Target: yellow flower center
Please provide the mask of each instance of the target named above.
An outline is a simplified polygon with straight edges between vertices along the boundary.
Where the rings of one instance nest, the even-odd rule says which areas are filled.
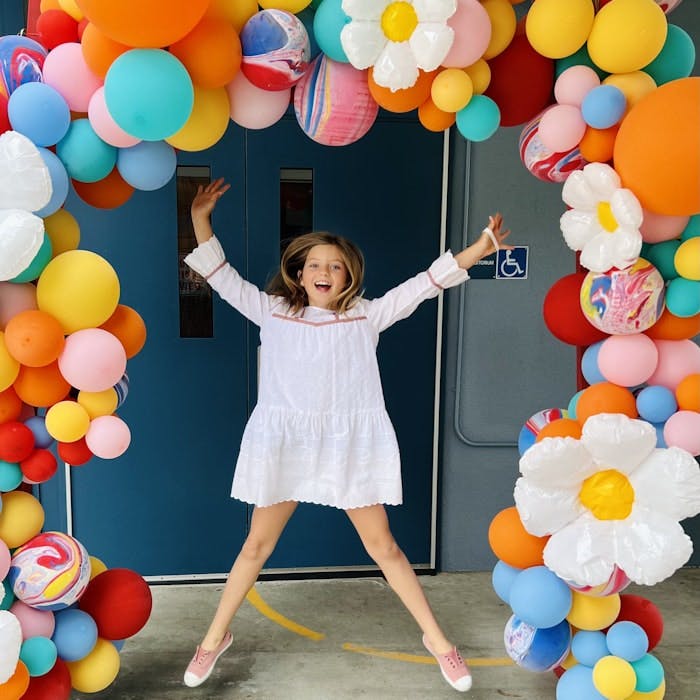
[[[580,501],[598,520],[623,520],[628,517],[631,512],[635,497],[635,492],[627,477],[617,470],[611,469],[598,472],[584,481],[579,496]]]
[[[381,20],[381,27],[386,37],[390,40],[396,42],[405,42],[410,38],[418,24],[418,17],[412,5],[408,2],[402,1],[398,1],[388,5],[383,13]]]
[[[597,211],[598,219],[601,225],[607,232],[612,233],[618,228],[618,224],[614,216],[609,202],[605,201],[598,202]]]

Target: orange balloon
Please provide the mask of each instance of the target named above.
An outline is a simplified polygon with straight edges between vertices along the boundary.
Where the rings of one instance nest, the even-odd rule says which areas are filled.
[[[415,84],[409,88],[397,90],[393,92],[388,88],[377,85],[373,77],[373,71],[371,67],[368,71],[368,84],[371,95],[379,105],[390,112],[399,113],[409,112],[417,108],[429,98],[432,82],[439,71],[425,72],[421,70]]]
[[[40,0],[40,14],[49,10],[59,10],[63,11],[61,6],[58,0]]]
[[[41,367],[47,365],[56,360],[62,351],[65,341],[62,325],[49,313],[38,310],[28,310],[15,315],[7,324],[5,332],[5,342],[8,350],[13,357],[22,364],[31,367]]]
[[[434,132],[440,132],[451,127],[456,122],[456,114],[443,111],[436,107],[431,98],[428,98],[425,102],[418,107],[418,117],[421,124],[427,129]]]
[[[110,318],[104,323],[100,327],[116,336],[124,347],[127,359],[129,359],[136,355],[143,347],[145,343],[147,333],[145,324],[141,316],[132,308],[125,305],[119,304]]]
[[[652,338],[658,339],[673,340],[691,339],[700,333],[700,314],[688,317],[677,317],[665,308],[661,316],[654,325],[645,331],[645,334]]]
[[[0,697],[3,700],[19,700],[25,693],[29,686],[30,678],[28,670],[26,666],[22,661],[18,661],[14,674],[4,683],[0,685]]]
[[[19,374],[13,385],[14,389],[21,400],[25,403],[35,407],[49,407],[68,396],[71,386],[61,375],[57,361],[43,367],[31,367],[21,366]]]
[[[134,192],[134,188],[123,179],[116,167],[104,178],[95,182],[80,182],[72,179],[73,188],[81,199],[88,204],[99,209],[113,209],[123,205],[128,201]]]
[[[700,101],[700,77],[689,77],[668,82],[647,94],[635,104],[621,123],[614,149],[614,168],[621,177],[623,186],[632,190],[644,208],[654,213],[666,215],[693,215],[700,212]]]
[[[93,73],[99,77],[104,79],[109,68],[116,58],[117,58],[132,47],[115,41],[104,34],[93,23],[88,23],[83,32],[81,39],[81,44],[83,56],[87,65]]]
[[[492,551],[500,560],[513,567],[522,569],[543,564],[543,550],[549,538],[548,536],[540,537],[532,535],[525,530],[516,507],[512,506],[499,512],[491,521],[488,532],[488,538]]]
[[[581,437],[582,427],[578,420],[567,418],[561,418],[550,422],[539,431],[536,437],[536,442],[540,442],[543,439],[549,437],[571,437],[577,439]]]
[[[583,137],[579,143],[578,147],[583,158],[589,162],[593,162],[606,163],[612,159],[613,155],[615,140],[619,129],[619,125],[615,125],[606,129],[596,129],[591,127],[587,127]]]
[[[687,376],[680,382],[676,388],[675,392],[679,410],[686,410],[700,412],[700,373],[695,373]]]
[[[132,47],[157,48],[169,46],[179,40],[192,30],[203,16],[209,4],[209,0],[135,0],[121,0],[117,2],[102,0],[76,0],[77,5],[87,18],[105,34],[114,40]]]
[[[0,393],[0,424],[10,421],[18,420],[22,410],[22,401],[17,395],[13,387],[11,386]]]
[[[182,39],[169,47],[169,51],[183,63],[195,85],[204,88],[213,88],[222,87],[231,82],[240,68],[242,52],[239,36],[231,24],[224,20],[211,17],[204,17],[191,32]]]
[[[638,414],[635,397],[629,389],[607,382],[600,382],[587,387],[581,394],[576,405],[576,413],[577,419],[582,426],[590,416],[602,413],[620,413],[632,418],[637,418]]]

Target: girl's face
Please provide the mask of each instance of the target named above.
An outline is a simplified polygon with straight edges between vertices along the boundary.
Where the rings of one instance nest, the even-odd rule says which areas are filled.
[[[311,248],[306,258],[299,280],[307,295],[309,305],[326,309],[346,289],[348,281],[348,274],[347,267],[343,260],[340,249],[336,245],[320,244]]]

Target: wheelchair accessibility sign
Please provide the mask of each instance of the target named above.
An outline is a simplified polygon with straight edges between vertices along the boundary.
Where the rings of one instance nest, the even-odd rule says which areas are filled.
[[[527,279],[528,275],[528,246],[517,246],[512,250],[499,250],[496,255],[495,274],[495,279]]]

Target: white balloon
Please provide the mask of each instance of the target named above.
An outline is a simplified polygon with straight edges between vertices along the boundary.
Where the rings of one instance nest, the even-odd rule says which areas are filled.
[[[8,611],[4,610],[0,612],[0,684],[6,683],[15,672],[19,657],[20,650],[22,642],[22,632],[20,623],[16,616]]]
[[[37,148],[30,139],[15,131],[8,131],[0,135],[0,209],[14,208],[29,211],[38,211],[49,203],[53,190],[49,171]]]
[[[27,211],[20,209],[0,209],[0,282],[13,279],[28,267],[38,252],[44,240],[44,224],[42,219]]]

